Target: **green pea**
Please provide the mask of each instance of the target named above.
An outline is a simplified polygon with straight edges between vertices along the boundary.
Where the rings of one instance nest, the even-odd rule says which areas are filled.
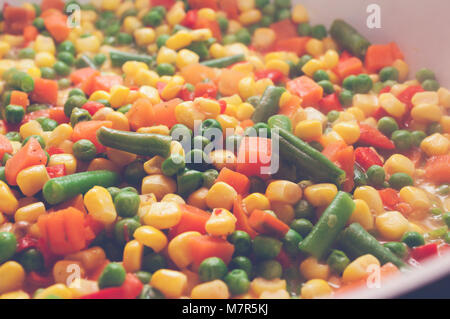
[[[332,123],[338,119],[340,115],[340,112],[335,110],[331,110],[333,111],[328,112],[327,117],[328,122]]]
[[[254,238],[253,243],[253,252],[255,256],[261,259],[271,259],[277,257],[281,249],[282,245],[281,241],[274,238],[262,235],[259,235]]]
[[[397,130],[392,133],[392,134],[391,138],[395,145],[398,150],[403,151],[409,150],[412,147],[413,143],[413,139],[412,135],[409,131],[405,130]]]
[[[135,230],[141,226],[141,224],[136,219],[132,218],[124,218],[117,222],[114,226],[114,234],[116,242],[121,246],[125,245],[127,242],[133,239],[133,235]]]
[[[425,241],[423,237],[420,233],[413,231],[408,231],[410,232],[406,232],[402,237],[401,241],[411,248],[418,246],[421,246],[425,244]]]
[[[84,92],[80,89],[78,88],[74,88],[69,91],[68,96],[69,98],[73,96],[79,96],[86,97]]]
[[[174,75],[175,71],[175,70],[174,66],[168,63],[162,63],[158,65],[156,69],[157,73],[161,76],[167,75],[170,76]]]
[[[98,280],[98,285],[100,289],[111,287],[121,286],[125,280],[126,272],[122,265],[112,262],[114,263],[109,263],[104,269],[101,274]]]
[[[161,254],[152,252],[152,253],[147,254],[143,257],[142,264],[142,269],[144,270],[152,273],[160,269],[163,269],[167,267],[167,262],[165,257]]]
[[[272,259],[273,260],[267,260],[259,262],[256,266],[256,273],[258,277],[261,277],[267,280],[272,280],[278,278],[280,278],[282,274],[282,268],[281,264],[277,261]]]
[[[141,293],[138,298],[139,299],[165,299],[165,297],[163,293],[159,290],[155,288],[148,285],[144,285],[144,286]]]
[[[294,206],[295,217],[298,218],[304,218],[310,220],[314,219],[314,209],[312,205],[307,201],[302,199]]]
[[[96,54],[93,58],[93,62],[98,66],[102,66],[106,60],[107,59],[106,55],[102,53],[100,53]]]
[[[12,155],[9,153],[5,153],[2,159],[2,165],[5,166],[7,162],[11,157],[12,159]]]
[[[122,14],[121,18],[122,22],[126,17],[131,16],[137,16],[139,12],[136,8],[132,8],[128,9]]]
[[[319,25],[313,26],[311,30],[311,36],[314,38],[321,40],[326,37],[327,37],[327,30],[325,26],[321,24]]]
[[[27,144],[30,139],[33,138],[37,140],[42,148],[43,149],[45,149],[45,141],[41,136],[37,135],[31,135],[24,139],[22,143],[23,146]]]
[[[312,57],[309,55],[304,55],[299,59],[298,64],[298,68],[301,69],[305,64],[311,60],[312,60]]]
[[[57,59],[63,62],[67,65],[69,66],[73,66],[74,62],[75,62],[75,58],[74,57],[71,53],[66,51],[61,51],[63,52],[59,52],[57,56]]]
[[[103,43],[101,44],[108,45],[116,45],[116,37],[112,36],[105,36],[103,40]]]
[[[74,156],[79,160],[86,161],[90,161],[95,158],[97,151],[95,145],[89,140],[85,139],[81,139],[73,144],[72,148]]]
[[[70,118],[70,122],[73,128],[77,123],[84,121],[89,121],[93,118],[92,117],[88,111],[84,109],[76,107],[72,110]]]
[[[328,80],[323,80],[316,83],[319,85],[323,88],[325,94],[327,95],[331,94],[335,92],[333,84]]]
[[[273,22],[273,18],[270,16],[265,15],[265,16],[262,17],[259,23],[260,23],[261,27],[269,27]]]
[[[250,282],[247,274],[244,270],[240,269],[235,269],[231,271],[225,276],[224,280],[227,285],[229,290],[232,295],[238,295],[246,293],[249,290],[250,286]]]
[[[49,67],[41,67],[40,69],[41,73],[41,77],[45,79],[54,79],[56,77],[56,73],[54,69]]]
[[[303,218],[299,218],[292,221],[290,225],[289,224],[290,228],[297,232],[298,234],[304,238],[305,237],[310,233],[313,228],[313,224],[307,219]]]
[[[241,28],[241,29],[237,31],[235,35],[236,37],[237,42],[240,42],[246,45],[250,45],[251,41],[251,35],[249,31],[245,28]]]
[[[355,93],[360,93],[364,94],[369,92],[372,89],[373,85],[372,79],[371,79],[369,75],[365,74],[361,74],[357,76],[354,83],[354,89]]]
[[[129,34],[124,32],[120,32],[117,36],[117,41],[119,45],[128,45],[132,43],[133,43],[133,37]]]
[[[125,218],[126,217],[132,217],[136,215],[138,211],[140,203],[140,196],[132,192],[121,192],[115,196],[114,203],[116,210],[118,215]]]
[[[387,116],[385,117],[383,117],[378,121],[377,126],[378,130],[385,135],[389,137],[393,132],[398,130],[399,128],[397,123],[395,119],[391,117]]]
[[[206,42],[198,41],[196,42],[194,42],[187,47],[188,50],[190,50],[198,55],[201,61],[202,61],[208,58],[209,56],[209,52],[208,48],[205,43]]]
[[[297,32],[299,36],[303,37],[310,36],[312,32],[312,29],[309,23],[307,22],[303,23],[300,23],[297,28]]]
[[[123,113],[123,114],[127,114],[130,110],[132,108],[132,104],[128,104],[126,105],[121,107],[116,111]]]
[[[450,227],[450,212],[447,212],[443,214],[442,217],[443,220],[448,227]]]
[[[121,25],[120,27],[120,25],[117,21],[116,23],[109,24],[104,31],[106,36],[115,36],[119,33]],[[90,37],[91,35],[89,34],[85,37]]]
[[[440,87],[440,85],[438,81],[429,79],[430,80],[425,80],[422,84],[423,89],[426,91],[437,91]]]
[[[20,254],[18,258],[18,262],[23,266],[26,271],[26,272],[30,272],[34,271],[39,272],[43,271],[45,269],[44,260],[42,253],[38,250],[34,248],[31,248],[25,251],[24,251]]]
[[[210,188],[211,188],[218,176],[218,171],[214,169],[209,169],[204,172],[203,173],[203,187]]]
[[[158,37],[156,41],[158,49],[159,48],[163,47],[166,43],[167,41],[170,37],[170,35],[166,34],[165,34],[158,36]]]
[[[229,22],[227,18],[222,16],[217,18],[217,21],[219,25],[219,27],[222,33],[225,34],[228,30],[229,26]]]
[[[274,16],[277,9],[276,10],[275,4],[271,3],[268,3],[262,10],[263,15]]]
[[[35,52],[33,48],[23,48],[25,49],[21,49],[18,53],[18,57],[21,59],[34,59],[35,55]]]
[[[157,11],[150,10],[142,19],[142,22],[147,26],[155,27],[159,26],[162,22],[163,20],[163,16]]]
[[[102,104],[106,107],[111,107],[111,104],[109,103],[110,102],[104,99],[100,99],[95,102],[97,102]]]
[[[274,2],[276,7],[280,8],[289,9],[291,8],[291,0],[275,0]]]
[[[276,11],[275,16],[276,21],[281,21],[287,19],[289,19],[291,17],[291,13],[289,9],[281,9]]]
[[[207,137],[209,140],[213,141],[217,139],[221,139],[222,137],[222,127],[220,123],[217,120],[213,119],[207,119],[202,122],[199,127],[198,132],[199,135]]]
[[[11,131],[5,134],[5,135],[10,141],[14,141],[21,142],[22,140],[22,138],[19,132],[15,131]]]
[[[339,96],[339,100],[341,104],[345,107],[348,107],[352,105],[353,101],[353,95],[352,91],[345,89],[344,89],[340,92]]]
[[[434,72],[428,69],[424,68],[416,72],[416,79],[421,83],[422,83],[427,80],[435,80],[436,78]]]
[[[71,86],[71,82],[70,79],[66,78],[62,78],[58,80],[57,85],[58,83],[58,88],[61,89],[65,89]]]
[[[255,0],[255,6],[260,9],[264,9],[263,8],[270,3],[270,0]]]
[[[443,129],[439,122],[433,122],[428,125],[426,133],[428,134],[426,135],[432,135],[436,133],[443,133]]]
[[[64,105],[64,112],[66,116],[70,118],[72,113],[72,110],[76,108],[77,108],[81,109],[83,105],[87,102],[87,100],[84,96],[78,95],[71,95],[67,100]]]
[[[380,81],[383,82],[390,80],[397,81],[398,81],[399,77],[399,73],[397,69],[393,67],[384,67],[379,73]]]
[[[234,251],[234,255],[241,256],[247,256],[251,253],[252,247],[252,240],[250,236],[247,232],[238,230],[237,230],[228,236],[228,241],[233,244],[235,249]]]
[[[16,237],[13,233],[7,232],[0,232],[0,264],[2,264],[12,258],[16,250],[17,242]]]
[[[373,165],[366,171],[368,178],[369,182],[374,186],[378,187],[382,186],[385,180],[385,172],[383,167],[377,165]]]
[[[252,268],[253,268],[251,260],[247,257],[243,256],[239,256],[232,258],[232,259],[229,264],[229,269],[231,270],[236,269],[240,269],[246,272],[247,276],[250,278],[252,275]]]
[[[392,175],[389,180],[389,185],[393,188],[399,190],[404,187],[407,186],[412,186],[413,184],[413,179],[408,175],[404,173],[396,173]]]
[[[303,238],[298,232],[291,228],[282,239],[284,249],[289,255],[294,256],[298,255],[300,251],[298,247],[299,243],[303,240]]]
[[[419,147],[422,141],[426,138],[426,134],[422,131],[414,131],[412,132],[411,133],[412,137],[413,145]]]
[[[226,265],[223,260],[217,257],[209,257],[202,261],[199,267],[198,272],[200,280],[203,282],[211,281],[217,279],[222,279],[227,274],[228,270]]]
[[[338,274],[341,274],[348,265],[350,261],[346,254],[342,251],[338,250],[332,250],[332,251],[327,260],[327,264],[329,265],[332,270]]]
[[[431,209],[430,207],[429,213],[432,215],[439,216],[443,214],[442,210],[440,208],[436,207],[432,207]]]
[[[185,161],[183,156],[178,154],[172,154],[162,163],[161,170],[162,168],[162,173],[167,176],[172,176],[178,173],[179,172],[184,170],[185,166]]]
[[[121,190],[121,189],[117,187],[108,187],[107,190],[110,194],[114,202],[115,195],[116,196]]]
[[[160,5],[161,6],[156,6],[151,9],[151,11],[154,11],[158,13],[164,18],[167,12],[165,7]]]
[[[5,114],[6,120],[8,123],[15,124],[19,124],[23,119],[25,114],[25,110],[22,106],[18,105],[13,105],[11,104],[5,107]]]
[[[66,76],[70,74],[71,70],[69,66],[65,63],[61,61],[57,61],[53,66],[54,69],[57,74],[62,76]]]
[[[192,170],[203,171],[210,168],[210,160],[208,156],[205,152],[199,149],[193,149],[187,153],[185,159],[186,157],[186,167]]]
[[[329,81],[330,79],[328,73],[324,70],[318,70],[313,74],[313,78],[315,82],[316,82],[325,81],[323,80]]]
[[[352,91],[354,90],[357,77],[354,75],[350,75],[343,80],[342,87],[347,90]]]
[[[124,176],[124,180],[128,183],[134,185],[139,185],[144,177],[147,176],[143,166],[144,162],[140,159],[138,159],[127,165],[123,174]]]
[[[35,120],[41,125],[41,126],[44,131],[53,131],[59,124],[58,122],[52,119],[45,117],[40,117]]]
[[[144,271],[139,271],[135,273],[136,276],[144,285],[149,283],[151,279],[152,275],[150,272]]]
[[[32,23],[39,31],[43,31],[45,28],[45,26],[44,19],[40,17],[38,17],[34,19]]]

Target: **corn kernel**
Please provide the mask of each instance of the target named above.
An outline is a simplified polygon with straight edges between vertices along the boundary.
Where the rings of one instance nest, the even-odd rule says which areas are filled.
[[[315,72],[319,70],[324,68],[324,63],[321,61],[316,59],[312,59],[306,63],[302,68],[302,71],[307,75],[311,77],[312,77]]]
[[[337,66],[337,65],[339,61],[339,54],[334,50],[327,50],[324,55],[323,57],[323,61],[325,68],[330,69],[332,69]]]
[[[114,11],[118,9],[121,3],[121,0],[102,0],[101,3],[101,7],[103,10]]]
[[[307,187],[304,191],[305,196],[306,200],[314,206],[318,207],[323,206],[328,206],[333,200],[337,194],[338,191],[336,186],[333,184],[316,184]]]
[[[406,186],[401,189],[399,193],[401,200],[409,204],[413,210],[422,210],[426,211],[431,208],[431,203],[429,198],[426,192],[422,189],[410,186]]]
[[[173,26],[182,22],[186,16],[186,13],[183,7],[183,5],[173,5],[171,9],[168,12],[166,16],[167,21],[169,25]],[[199,15],[200,13],[201,9],[200,11],[199,9]]]
[[[34,49],[37,53],[46,52],[52,55],[54,55],[56,51],[54,42],[52,38],[41,35],[38,35],[34,42]]]
[[[45,299],[50,296],[56,296],[63,299],[71,299],[73,296],[72,292],[66,285],[59,283],[60,284],[55,284],[46,288],[35,295],[34,299]]]
[[[116,220],[117,214],[112,198],[110,194],[105,188],[98,186],[93,186],[84,196],[84,203],[89,213],[93,219],[98,221],[106,225],[110,225]]]
[[[193,30],[191,31],[192,41],[205,41],[211,38],[212,37],[212,33],[210,29],[208,28],[201,28],[203,29],[199,29]]]
[[[439,101],[439,105],[443,106],[445,108],[450,108],[450,91],[442,87],[437,91],[438,93]]]
[[[186,49],[183,49],[178,52],[176,59],[176,66],[180,69],[186,66],[191,64],[195,64],[199,62],[200,58],[197,54],[190,50]]]
[[[315,141],[319,140],[322,136],[322,124],[320,121],[316,120],[303,120],[298,123],[295,127],[295,132],[294,130],[295,135],[303,140],[308,141]]]
[[[411,116],[415,121],[423,123],[438,122],[442,116],[442,112],[441,108],[437,105],[433,104],[419,104],[421,105],[414,106],[412,110],[411,111]]]
[[[303,23],[305,23],[309,21],[309,15],[307,10],[303,5],[299,4],[298,4],[294,6],[291,13],[291,17],[294,23],[298,24]]]
[[[218,43],[215,43],[211,45],[209,49],[209,53],[213,58],[218,59],[216,58],[221,58],[226,56],[226,51],[225,47]]]
[[[236,117],[239,121],[243,121],[251,118],[251,117],[256,109],[249,103],[241,103],[237,108],[236,113]]]
[[[287,76],[289,74],[289,70],[290,68],[288,63],[282,60],[278,59],[272,59],[265,64],[265,67],[268,69],[272,69],[277,70],[283,73],[283,75]]]
[[[71,154],[55,154],[51,156],[49,161],[48,166],[53,166],[57,165],[64,164],[66,171],[67,175],[74,174],[76,171],[77,165],[77,161],[75,157]]]
[[[135,240],[132,240],[126,243],[123,253],[123,265],[124,267],[127,272],[135,272],[140,270],[141,268],[143,252],[144,246],[139,241]]]
[[[142,194],[154,193],[158,200],[162,199],[166,194],[171,193],[176,193],[177,186],[174,180],[166,176],[159,174],[154,175],[146,176],[142,182]]]
[[[252,38],[252,45],[257,49],[263,50],[268,48],[275,42],[276,36],[275,32],[272,29],[268,28],[260,28],[256,29]]]
[[[22,266],[18,263],[14,261],[7,261],[0,266],[0,278],[3,278],[0,282],[0,294],[5,294],[3,293],[9,292],[20,289],[24,283],[25,277],[25,271]]]
[[[362,110],[367,117],[372,116],[378,108],[378,100],[377,96],[368,94],[355,94],[353,98],[353,106],[354,106]]]
[[[212,213],[205,225],[205,229],[207,233],[213,236],[226,236],[230,234],[235,230],[236,218],[231,212],[226,209],[219,209],[215,208]]]
[[[420,147],[428,156],[432,156],[443,155],[448,154],[450,147],[450,142],[448,138],[447,138],[443,135],[439,133],[436,133],[432,135],[427,137],[421,142]]]
[[[187,126],[192,130],[196,127],[194,127],[195,121],[201,121],[205,119],[205,115],[194,107],[194,103],[190,101],[186,101],[188,102],[183,102],[177,105],[175,109],[175,116],[178,122]]]
[[[191,296],[192,299],[229,299],[230,295],[227,284],[221,280],[216,279],[216,280],[211,281],[197,285],[192,289]]]
[[[241,13],[239,17],[239,22],[244,26],[246,26],[257,23],[261,20],[262,16],[262,14],[260,10],[256,9],[252,9]]]
[[[398,70],[399,74],[399,82],[403,82],[407,79],[409,71],[409,67],[407,63],[404,61],[400,59],[396,59],[392,65],[392,66]]]
[[[217,182],[210,188],[207,195],[206,200],[208,207],[212,209],[217,208],[223,208],[228,210],[232,210],[234,199],[236,198],[237,194],[233,187],[223,182]]]
[[[97,282],[92,280],[89,280],[81,278],[76,278],[76,279],[72,281],[68,287],[72,294],[73,298],[78,298],[82,296],[97,292],[99,290]]]
[[[282,279],[275,279],[269,280],[259,277],[257,277],[251,282],[250,287],[250,291],[257,297],[258,297],[264,292],[275,292],[281,290],[281,289],[286,290],[286,280]]]
[[[11,48],[10,44],[4,41],[0,41],[0,58],[4,58],[2,57],[6,55],[5,54],[9,52]]]
[[[165,234],[159,230],[154,227],[150,226],[141,226],[136,229],[133,236],[138,241],[144,245],[151,248],[156,252],[160,252],[167,244],[167,238]]]
[[[302,288],[301,289],[301,297],[305,299],[324,298],[331,295],[333,291],[329,285],[325,280],[319,279],[312,279],[303,284]]]
[[[263,194],[259,193],[252,193],[243,199],[244,206],[245,206],[248,213],[251,214],[255,209],[264,210],[269,210],[271,206],[270,207],[270,202],[268,198]]]
[[[146,28],[141,28],[134,31],[134,37],[136,42],[138,46],[145,46],[151,44],[155,41],[156,37],[155,30],[154,32],[153,28],[145,27]]]
[[[300,265],[300,271],[304,278],[309,279],[307,280],[314,279],[320,279],[327,280],[330,274],[330,267],[327,265],[329,264],[319,263],[317,259],[313,257],[309,257],[303,261]]]
[[[87,52],[96,53],[99,51],[101,43],[98,37],[94,35],[91,35],[91,36],[83,38],[78,38],[75,43],[76,49],[78,53],[82,53]]]
[[[183,48],[191,44],[193,40],[192,36],[188,31],[182,30],[173,35],[167,40],[166,45],[169,48],[174,50],[178,50]]]
[[[172,227],[176,225],[180,222],[181,218],[181,211],[177,203],[168,201],[156,203],[146,207],[142,217],[143,223],[146,225],[152,226],[158,229],[167,229]]]
[[[159,290],[168,298],[179,298],[183,295],[187,288],[187,277],[184,273],[177,271],[166,269],[158,269],[152,276],[150,283],[151,286]]]
[[[210,8],[203,8],[198,11],[198,16],[199,18],[208,20],[212,21],[216,20],[216,11]]]
[[[306,45],[306,49],[307,53],[315,57],[317,57],[323,55],[325,51],[325,48],[323,42],[320,40],[312,38],[312,39],[309,40]]]
[[[185,268],[190,265],[193,261],[193,257],[192,257],[190,252],[189,243],[190,239],[196,237],[201,236],[201,234],[197,232],[193,231],[188,231],[190,232],[185,232],[175,237],[169,242],[168,247],[168,253],[171,259],[176,265],[179,269]]]
[[[356,188],[356,189],[354,193],[354,199],[360,199],[366,202],[370,209],[372,213],[378,215],[384,212],[384,207],[380,196],[377,190],[370,186],[363,186]]]
[[[282,181],[274,181],[269,184],[266,190],[266,197],[272,202],[280,202],[288,204],[294,204],[299,201],[302,197],[302,190],[298,184],[289,181],[285,181],[281,180]]]
[[[32,196],[37,193],[42,189],[44,185],[50,178],[44,165],[35,165],[22,170],[19,173],[16,180],[19,187],[24,195],[28,196]],[[50,163],[49,161],[49,166],[51,166]]]
[[[365,255],[361,256],[350,263],[345,269],[342,276],[344,282],[347,283],[357,281],[365,278],[369,275],[374,271],[373,267],[380,267],[380,262],[377,258],[370,254]]]
[[[239,94],[242,98],[242,99],[246,100],[250,97],[254,95],[255,95],[255,91],[256,87],[253,77],[245,77],[240,80],[238,86],[239,90]]]
[[[360,199],[355,199],[354,201],[355,205],[355,208],[350,217],[348,224],[351,224],[356,222],[360,224],[364,229],[369,230],[373,229],[374,225],[374,218],[371,212],[369,207],[365,201]]]
[[[359,126],[356,121],[352,121],[350,122],[340,122],[338,123],[333,126],[333,130],[335,131],[343,138],[347,145],[350,145],[358,141],[358,140],[360,136],[360,131]]]
[[[204,210],[208,209],[206,202],[206,198],[208,193],[208,188],[204,187],[201,187],[189,195],[187,202],[188,205],[194,206]]]
[[[400,101],[391,93],[384,93],[382,94],[381,94],[379,99],[380,105],[388,114],[394,117],[399,118],[403,116],[405,114],[406,110],[406,105]]]
[[[226,167],[227,168],[233,170],[235,170],[237,160],[235,155],[234,152],[226,150],[221,150],[220,149],[210,152],[209,157],[211,161],[211,162],[217,170],[220,170]]]
[[[399,154],[394,154],[385,162],[384,167],[385,170],[388,175],[392,175],[396,173],[403,173],[407,174],[411,176],[414,176],[415,168],[415,166],[413,162],[407,157],[403,155]]]
[[[14,214],[17,209],[19,204],[16,198],[12,192],[10,188],[5,182],[1,181],[0,182],[0,212],[4,213],[5,214],[10,215]]]
[[[52,67],[55,63],[56,61],[55,56],[48,52],[38,52],[35,56],[35,63],[37,67]]]
[[[30,296],[25,292],[21,290],[16,290],[18,291],[14,291],[0,295],[0,299],[30,299]]]
[[[402,235],[408,230],[409,226],[409,221],[400,213],[396,211],[389,211],[377,216],[375,222],[376,228],[382,237],[388,240],[397,240],[401,239]]]

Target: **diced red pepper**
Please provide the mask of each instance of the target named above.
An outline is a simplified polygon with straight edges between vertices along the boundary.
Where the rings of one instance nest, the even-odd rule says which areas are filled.
[[[247,176],[256,176],[267,177],[270,175],[270,171],[272,151],[271,139],[256,137],[244,137],[239,148],[237,159],[236,171]]]
[[[104,107],[104,104],[103,104],[99,102],[93,101],[89,101],[83,105],[82,108],[86,110],[90,113],[91,116],[95,115],[95,113],[99,110]]]
[[[368,48],[365,59],[365,66],[368,71],[372,73],[376,73],[384,67],[391,66],[396,59],[405,59],[403,54],[395,43],[391,43],[384,45],[372,45]]]
[[[360,137],[358,141],[360,143],[368,145],[379,148],[384,149],[390,150],[395,149],[394,143],[377,129],[365,123],[360,123]]]
[[[194,95],[196,97],[202,97],[215,99],[217,95],[218,88],[217,87],[214,83],[208,83],[198,83],[195,88]]]
[[[417,247],[414,247],[411,251],[411,256],[418,261],[422,261],[430,257],[439,255],[438,254],[438,244],[436,243],[431,243]]]
[[[16,252],[20,252],[30,248],[38,248],[39,244],[37,239],[29,235],[25,235],[25,236],[18,240],[16,251]]]
[[[226,13],[228,18],[231,19],[237,20],[239,16],[238,1],[239,0],[219,0],[219,8]]]
[[[413,106],[412,103],[412,99],[416,93],[423,92],[424,92],[424,90],[421,85],[414,85],[408,87],[400,93],[397,97],[398,99],[408,107],[408,110],[411,110]]]
[[[381,159],[377,153],[372,148],[368,147],[357,147],[355,151],[355,160],[365,171],[373,165],[378,165],[382,167],[383,163]]]
[[[64,164],[57,164],[59,165],[50,166],[46,167],[46,169],[50,178],[52,178],[61,177],[66,175],[66,168]]]
[[[265,70],[256,71],[255,74],[255,80],[259,80],[265,78],[267,78],[271,80],[275,83],[281,82],[283,81],[285,77],[283,73],[281,71],[274,69],[263,69]]]
[[[219,100],[218,103],[219,101],[220,108],[220,112],[221,114],[225,113],[227,105],[227,103],[223,100]]]
[[[394,189],[390,188],[385,188],[387,189],[378,190],[379,194],[384,205],[386,207],[390,210],[395,210],[396,206],[399,202],[400,200],[398,192]]]
[[[185,18],[184,19],[181,23],[181,25],[193,29],[196,24],[198,17],[198,11],[196,10],[189,10],[186,14]]]
[[[180,91],[178,95],[178,97],[184,101],[190,101],[194,100],[195,94],[195,93],[190,91],[185,87],[183,87]]]
[[[250,226],[255,230],[260,233],[280,238],[280,239],[284,237],[289,230],[289,226],[280,220],[269,213],[258,209],[255,209],[251,214],[248,220]]]
[[[392,89],[391,86],[385,86],[384,88],[380,90],[379,95],[386,93],[389,93],[391,90]]]
[[[124,283],[120,287],[116,287],[106,288],[94,293],[88,294],[79,298],[82,299],[136,299],[143,289],[143,285],[141,281],[132,273],[127,273]]]
[[[61,148],[53,146],[52,146],[47,149],[47,152],[49,155],[50,156],[57,154],[62,154],[66,152]]]
[[[318,104],[319,104],[320,111],[325,114],[326,114],[331,111],[335,110],[336,111],[343,111],[343,109],[338,97],[337,93],[333,93],[326,96],[321,99]]]

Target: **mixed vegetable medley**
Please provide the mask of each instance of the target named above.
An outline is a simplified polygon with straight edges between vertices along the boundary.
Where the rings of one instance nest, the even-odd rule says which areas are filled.
[[[395,43],[373,44],[344,20],[331,21],[329,28],[310,20],[306,8],[289,0],[95,0],[89,4],[58,0],[44,0],[39,4],[6,2],[0,13],[0,90],[1,96],[0,159],[0,298],[307,298],[336,297],[363,287],[376,270],[381,284],[419,266],[430,257],[444,254],[450,243],[450,91],[441,87],[432,70],[422,69],[411,77],[401,48]]]

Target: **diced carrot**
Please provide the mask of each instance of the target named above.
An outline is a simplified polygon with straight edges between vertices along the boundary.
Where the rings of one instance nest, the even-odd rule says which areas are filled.
[[[234,246],[226,240],[221,238],[216,237],[212,237],[208,235],[199,236],[193,237],[189,239],[189,248],[193,261],[194,267],[198,267],[204,259],[211,257],[216,257],[221,258],[227,265],[231,259],[234,252]]]
[[[247,176],[246,176],[225,167],[223,168],[222,168],[216,180],[216,182],[224,182],[231,186],[235,189],[237,193],[243,195],[248,193],[250,186],[250,181]]]
[[[336,67],[337,75],[342,79],[343,79],[350,75],[356,75],[361,73],[363,68],[363,65],[361,60],[355,57],[350,58],[343,61],[339,61],[337,68]]]
[[[396,59],[405,59],[403,54],[398,47],[396,43],[392,42],[392,43],[385,45],[372,45],[368,48],[365,59],[365,65],[366,69],[370,72],[377,72],[383,68],[387,66],[391,66]]]
[[[194,9],[209,8],[213,9],[214,10],[218,10],[218,5],[217,0],[188,0],[188,5],[189,3],[190,8]]]
[[[96,147],[98,153],[104,152],[106,149],[97,139],[97,130],[104,126],[110,128],[112,127],[112,121],[83,121],[76,124],[73,130],[72,141],[75,142],[82,139],[86,139],[91,141]]]
[[[23,32],[24,40],[27,42],[34,41],[39,33],[38,29],[32,25],[29,25],[25,27]]]
[[[30,104],[27,93],[21,91],[13,90],[11,93],[10,100],[10,104],[17,105],[24,107],[26,111],[27,106]]]
[[[67,201],[54,206],[48,210],[49,213],[54,212],[72,207],[82,212],[86,215],[87,213],[86,209],[84,205],[83,196],[84,195],[80,194],[75,197]]]
[[[67,16],[62,13],[63,12],[57,11],[53,11],[53,14],[48,15],[44,18],[44,24],[46,28],[51,35],[57,42],[61,42],[65,40],[68,36],[70,32],[70,28],[67,24]]]
[[[437,184],[450,183],[450,155],[441,155],[439,156],[434,156],[428,159],[425,168],[426,173],[424,174],[425,178],[432,182]]]
[[[64,8],[65,5],[63,0],[42,0],[41,6],[40,7],[43,12],[49,9],[54,9],[58,10],[62,12]]]
[[[306,48],[306,43],[311,39],[308,37],[292,37],[294,38],[290,38],[282,39],[278,40],[275,45],[275,50],[280,51],[287,51],[296,53],[298,56],[302,56],[305,52]]]
[[[108,91],[109,92],[112,87],[116,85],[122,85],[123,83],[123,79],[121,76],[115,75],[104,75],[100,76],[97,76],[93,78],[91,93],[100,90]]]
[[[70,119],[65,115],[64,111],[64,107],[53,107],[49,109],[49,118],[54,120],[60,124],[63,123],[68,123]]]
[[[268,213],[259,209],[255,209],[251,214],[249,220],[249,225],[258,232],[264,234],[277,237],[282,239],[286,234],[289,231],[290,227],[279,219]]]
[[[30,138],[28,142],[15,154],[7,162],[5,166],[5,176],[8,184],[13,186],[17,185],[16,179],[19,172],[28,167],[35,165],[46,165],[47,161],[47,157],[44,151],[38,141],[34,138]]]
[[[70,207],[63,211],[64,215],[64,226],[68,240],[71,246],[73,251],[77,251],[81,250],[86,247],[85,229],[85,214],[73,207]]]
[[[295,113],[301,105],[302,100],[299,96],[295,95],[291,95],[291,97],[289,99],[283,106],[278,113],[284,115],[285,115],[291,118]]]
[[[239,92],[239,83],[242,78],[246,77],[246,74],[235,70],[228,69],[223,69],[219,78],[218,88],[220,93],[225,96],[229,96],[240,93]]]
[[[36,78],[34,81],[34,89],[31,95],[31,100],[37,103],[43,103],[47,104],[56,105],[58,100],[58,86],[57,81],[53,80],[46,79],[40,78]]]
[[[325,146],[326,147],[322,150],[322,154],[328,158],[329,160],[333,162],[337,160],[337,154],[347,146],[345,142],[343,141],[339,141],[331,143]]]
[[[398,204],[400,200],[398,192],[394,189],[390,188],[386,188],[384,189],[378,190],[378,192],[380,196],[384,206],[391,210],[395,210],[396,205]]]
[[[140,98],[134,102],[131,108],[126,115],[129,121],[130,125],[133,130],[137,130],[142,127],[148,127],[154,125],[156,117],[152,104],[149,99],[145,98]]]
[[[244,208],[241,195],[238,195],[234,201],[233,206],[233,213],[236,218],[236,228],[237,230],[241,230],[246,232],[253,238],[259,234],[250,226],[248,219],[248,215]]]
[[[270,28],[274,31],[276,35],[276,39],[279,41],[280,40],[292,38],[297,37],[297,33],[296,26],[291,20],[292,19],[286,19],[279,21],[270,25]]]
[[[185,80],[188,83],[195,85],[208,79],[215,82],[219,74],[212,68],[198,64],[191,64],[186,66],[181,69],[180,74]]]
[[[212,21],[207,19],[197,18],[197,20],[195,24],[194,29],[198,29],[207,28],[211,30],[213,37],[220,41],[221,41],[222,37],[220,27],[217,21],[213,20]]]
[[[337,161],[338,165],[341,169],[345,171],[346,177],[343,183],[342,188],[344,191],[349,192],[353,189],[354,185],[354,173],[355,157],[354,150],[353,146],[349,146],[338,152],[337,157]]]
[[[244,137],[239,147],[237,159],[236,171],[247,176],[256,176],[267,177],[271,174],[270,170],[272,151],[271,139],[256,137]]]
[[[35,17],[35,11],[31,10],[21,7],[16,7],[8,5],[4,7],[3,12],[4,28],[3,32],[6,33],[18,35],[23,35],[25,27],[31,24]]]
[[[205,211],[200,209],[196,207],[185,204],[180,204],[179,207],[182,213],[180,221],[177,225],[171,228],[169,232],[169,237],[172,238],[182,233],[189,231],[194,231],[198,232],[202,234],[206,234],[205,225],[210,216],[210,214]]]
[[[86,68],[82,68],[74,71],[70,74],[70,81],[76,85],[81,83],[88,78],[93,74],[97,75],[101,74],[97,70],[87,67]]]
[[[240,122],[240,126],[244,129],[246,128],[254,125],[254,122],[250,119],[248,119]]]
[[[323,95],[323,88],[310,78],[306,76],[302,76],[287,82],[286,86],[289,91],[294,94],[298,95],[303,100],[302,105],[305,106],[316,106],[318,102],[322,99]]]
[[[391,51],[394,58],[394,60],[399,59],[404,60],[405,57],[403,53],[395,42],[392,42],[388,45],[391,47]]]
[[[174,125],[178,123],[175,116],[175,110],[176,106],[182,102],[182,100],[178,98],[176,98],[171,100],[154,105],[153,108],[154,113],[158,116],[155,117],[155,124],[158,125],[165,125],[169,127],[170,128]]]
[[[221,11],[224,11],[229,19],[233,19],[237,20],[239,16],[239,11],[237,3],[238,0],[219,0],[219,7]]]
[[[11,142],[5,135],[1,134],[0,135],[0,158],[3,158],[4,154],[7,153],[12,153],[13,151],[12,145]]]

